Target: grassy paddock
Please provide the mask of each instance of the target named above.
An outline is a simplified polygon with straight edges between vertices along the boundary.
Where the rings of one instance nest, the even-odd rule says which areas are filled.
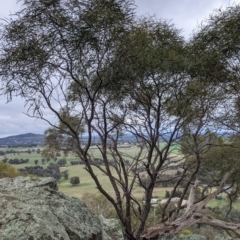
[[[68,195],[80,198],[86,193],[100,193],[93,180],[85,169],[83,165],[76,165],[72,166],[69,161],[78,159],[76,155],[70,152],[66,158],[67,162],[67,166],[69,173],[69,178],[75,176],[79,176],[80,180],[80,185],[74,186],[71,185],[69,180],[61,179],[59,185],[59,190],[64,193]],[[16,169],[34,165],[34,160],[38,160],[38,165],[45,167],[49,164],[45,163],[43,166],[41,160],[42,159],[41,152],[39,155],[36,151],[38,148],[42,151],[42,147],[34,147],[30,148],[15,148],[11,149],[20,153],[5,154],[8,159],[15,158],[24,159],[29,158],[29,163],[25,164],[13,165]],[[95,168],[94,167],[94,171],[104,189],[105,189],[109,192],[114,196],[114,192],[107,176],[102,173],[99,169]],[[218,200],[214,199],[208,204],[208,207],[225,207],[228,203],[224,195],[222,200]],[[129,159],[135,155],[139,149],[135,146],[128,148],[121,148],[122,155],[129,156]],[[164,198],[166,191],[171,191],[173,188],[155,188],[153,193],[153,197]],[[181,160],[181,155],[179,155],[179,146],[170,148],[170,152],[171,152],[170,156],[173,161]],[[135,183],[133,191],[135,197],[139,199],[143,198],[143,189]],[[95,147],[91,147],[92,156],[96,158],[101,158],[100,151]],[[233,206],[238,209],[240,209],[240,201],[237,201]],[[31,150],[35,149],[35,153],[32,150],[31,154],[22,152],[29,149]],[[65,158],[63,152],[61,152],[61,156],[57,159]],[[172,174],[174,170],[168,170],[168,174]],[[10,148],[0,149],[4,151],[11,150]],[[5,156],[0,156],[1,161]],[[54,160],[49,161],[54,163]],[[160,148],[164,146],[161,144]]]
[[[80,198],[86,193],[99,193],[99,190],[97,189],[95,184],[93,180],[89,175],[89,174],[84,168],[82,165],[78,165],[74,166],[69,166],[67,167],[69,171],[69,178],[73,176],[79,176],[80,180],[80,184],[75,186],[72,186],[68,180],[61,179],[59,186],[59,191],[60,191],[68,195]],[[114,196],[114,193],[110,182],[107,176],[102,173],[99,169],[95,168],[94,167],[94,171],[104,189],[105,189]],[[153,191],[153,196],[159,198],[164,198],[165,196],[166,190],[170,191],[173,189],[171,188],[155,188],[154,193]],[[136,198],[141,199],[143,196],[143,189],[137,184],[135,184],[133,193]]]

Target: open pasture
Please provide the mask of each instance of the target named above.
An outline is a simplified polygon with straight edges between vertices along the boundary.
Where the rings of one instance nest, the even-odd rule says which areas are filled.
[[[72,185],[69,180],[65,180],[64,178],[61,178],[59,184],[59,190],[67,195],[76,197],[80,199],[85,193],[98,193],[99,191],[96,186],[93,180],[88,173],[84,168],[84,165],[76,165],[72,166],[70,162],[72,160],[76,160],[79,158],[73,153],[69,153],[65,158],[62,151],[61,156],[57,159],[66,158],[67,164],[67,169],[69,174],[69,178],[75,176],[79,176],[80,180],[80,184],[75,186]],[[17,153],[8,153],[4,156],[0,156],[1,161],[5,156],[9,159],[14,158],[24,159],[28,158],[30,162],[23,164],[13,165],[16,169],[35,165],[34,160],[38,160],[38,164],[44,167],[48,166],[46,162],[43,166],[41,160],[43,158],[41,154],[36,151],[38,149],[42,150],[42,147],[24,148],[12,148]],[[96,175],[100,181],[103,188],[110,192],[114,195],[111,184],[110,184],[109,180],[99,169],[95,168],[94,170]],[[139,150],[137,146],[131,146],[133,147],[120,148],[121,152],[126,158],[130,160]],[[166,191],[170,191],[173,189],[170,187],[156,187],[153,193],[153,197],[161,199],[165,198]],[[175,162],[179,160],[181,161],[181,156],[179,153],[179,148],[181,148],[177,145],[170,149],[170,161]],[[212,208],[217,206],[222,207],[227,205],[227,201],[225,197],[222,198],[224,199],[220,200],[213,199],[207,206]],[[142,199],[143,195],[143,189],[136,183],[133,190],[134,196],[138,199]],[[101,158],[101,154],[99,150],[95,145],[91,149],[91,154],[93,158]],[[233,204],[234,208],[240,209],[240,200]],[[174,174],[175,170],[168,170],[164,173],[169,174]],[[1,148],[0,150],[3,151],[12,150],[9,148]],[[31,150],[30,154],[25,151]],[[54,163],[54,160],[49,161]]]
[[[67,167],[69,175],[69,178],[75,176],[80,176],[80,185],[76,186],[72,186],[69,181],[62,178],[59,184],[59,190],[63,192],[68,195],[74,196],[80,198],[85,193],[97,193],[98,191],[93,180],[92,179],[84,168],[84,165],[76,165],[72,166],[70,162],[72,160],[76,160],[79,158],[73,153],[69,153],[65,158],[64,156],[63,152],[60,152],[61,156],[58,157],[58,159],[66,158],[67,163]],[[42,166],[42,157],[41,153],[36,152],[38,148],[42,152],[42,147],[34,147],[32,148],[11,148],[16,153],[8,153],[4,156],[0,156],[0,160],[6,157],[9,159],[17,158],[21,159],[29,159],[29,162],[25,164],[20,164],[12,165],[16,168],[23,168],[27,166],[35,165],[34,160],[38,160],[38,165],[45,167],[48,166],[46,162]],[[121,147],[120,150],[122,155],[127,159],[131,160],[139,151],[139,147],[133,145],[130,147]],[[112,188],[108,178],[102,173],[99,169],[95,168],[95,174],[99,179],[104,189],[108,189],[108,191],[112,191]],[[158,197],[162,199],[165,195],[166,190],[172,190],[167,188],[156,188],[153,195]],[[91,154],[93,158],[101,158],[101,154],[99,150],[95,145],[91,149]],[[134,194],[140,199],[143,195],[142,189],[136,183],[134,186]],[[173,159],[175,160],[180,157],[175,153],[177,148],[175,147],[171,149]],[[10,148],[0,149],[5,152],[11,150]],[[142,158],[146,156],[147,151],[143,151]],[[110,160],[112,155],[109,155]],[[54,162],[52,159],[50,162]]]
[[[75,166],[68,166],[67,168],[69,171],[69,177],[75,176],[79,176],[80,180],[80,185],[72,186],[68,180],[61,179],[59,185],[59,190],[64,193],[71,196],[76,196],[74,197],[80,198],[86,193],[97,193],[99,192],[93,180],[89,175],[87,171],[85,170],[83,165],[77,165]],[[103,188],[114,195],[114,193],[111,185],[107,176],[102,173],[99,169],[95,168],[94,167],[95,174],[98,178]],[[164,198],[166,191],[167,190],[171,192],[172,188],[155,188],[153,195],[155,197],[160,198]],[[141,199],[143,196],[143,189],[136,183],[134,186],[134,196],[137,198]]]

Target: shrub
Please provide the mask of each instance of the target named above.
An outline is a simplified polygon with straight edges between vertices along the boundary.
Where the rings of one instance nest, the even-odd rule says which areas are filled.
[[[184,230],[180,231],[179,235],[192,235],[192,232],[191,231],[187,229],[182,229]]]
[[[10,164],[21,164],[21,163],[18,158],[13,158],[15,159],[11,159],[7,162]]]
[[[57,164],[62,167],[66,165],[66,163],[67,163],[65,159],[61,159],[57,161]]]
[[[47,174],[44,176],[49,176],[54,178],[58,181],[59,181],[61,177],[60,168],[59,170],[59,165],[57,164],[50,163],[47,167],[47,169],[46,169],[44,174]]]
[[[58,182],[61,176],[59,168],[60,167],[56,164],[52,164],[52,163],[48,165],[46,169],[45,169],[41,166],[38,165],[25,167],[24,169],[19,169],[20,172],[24,175],[36,175],[40,177],[54,177]]]
[[[41,160],[43,165],[45,162],[47,160],[43,158]]]
[[[2,161],[3,163],[7,163],[8,162],[8,158],[4,158]]]
[[[19,175],[19,173],[15,168],[8,164],[4,163],[0,161],[0,178],[8,177],[13,178],[11,177],[15,177]]]
[[[70,178],[70,183],[73,185],[78,185],[80,182],[80,180],[78,176],[75,176]]]
[[[214,198],[217,200],[222,200],[222,196],[220,195],[218,195]]]
[[[4,156],[5,154],[5,152],[4,151],[0,151],[0,156]]]
[[[61,172],[61,176],[64,177],[65,180],[67,180],[69,176],[68,170],[65,170]]]
[[[71,165],[77,165],[82,163],[79,161],[70,161]]]
[[[9,164],[21,164],[26,163],[30,160],[28,159],[17,159],[19,158],[9,159],[9,160],[6,158],[7,159]],[[7,161],[2,161],[5,162]],[[4,158],[3,160],[5,160]]]
[[[170,196],[170,192],[167,190],[166,189],[165,198],[169,198]]]

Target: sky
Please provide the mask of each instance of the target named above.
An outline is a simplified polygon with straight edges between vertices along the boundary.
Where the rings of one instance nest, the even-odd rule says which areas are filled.
[[[135,0],[137,15],[153,15],[158,19],[170,20],[176,27],[182,31],[182,35],[187,39],[191,36],[193,30],[197,28],[203,20],[208,18],[211,13],[216,9],[222,8],[223,9],[232,4],[240,4],[240,0],[189,0]],[[25,113],[28,110],[24,108],[24,100],[20,98],[14,98],[11,102],[7,103],[7,99],[0,95],[0,138],[8,136],[29,133],[34,133],[43,134],[44,132],[49,126],[46,122],[28,117]],[[17,0],[0,0],[0,21],[7,18],[11,14],[21,9],[21,2],[17,4]],[[48,118],[52,118],[50,114]]]

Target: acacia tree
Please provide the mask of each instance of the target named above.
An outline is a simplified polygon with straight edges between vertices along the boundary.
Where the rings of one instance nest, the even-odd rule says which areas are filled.
[[[48,154],[53,155],[61,149],[74,151],[83,161],[86,169],[95,182],[97,188],[113,206],[123,226],[125,239],[133,239],[148,238],[166,232],[174,234],[195,223],[205,223],[236,231],[240,225],[213,220],[200,212],[211,199],[224,190],[224,185],[231,172],[231,167],[222,172],[211,186],[219,187],[213,194],[209,194],[204,190],[201,194],[201,199],[196,202],[194,191],[199,183],[198,178],[201,174],[201,168],[204,163],[203,158],[209,150],[211,144],[216,143],[211,139],[213,129],[206,131],[216,122],[215,117],[224,98],[223,94],[219,97],[220,88],[210,80],[216,75],[207,76],[205,71],[210,72],[206,59],[214,59],[215,73],[228,75],[229,71],[219,57],[215,59],[216,51],[201,51],[202,47],[196,39],[189,45],[185,43],[178,30],[167,22],[144,18],[135,20],[132,0],[94,0],[86,1],[44,0],[30,1],[24,0],[23,9],[1,26],[1,46],[0,73],[3,93],[11,100],[14,94],[25,98],[28,106],[28,114],[46,121],[52,126],[46,132],[46,142],[49,146]],[[168,200],[162,207],[161,223],[144,232],[151,208],[151,200],[154,189],[159,183],[175,179],[175,184]],[[131,134],[136,144],[134,155],[127,155],[120,146],[121,136]],[[181,173],[177,176],[171,176],[164,180],[160,177],[174,164],[181,164]],[[171,150],[181,143],[187,150],[181,159],[171,159]],[[112,190],[104,188],[95,172],[96,167],[108,177]],[[181,185],[182,192],[176,208],[171,212],[167,211],[173,197]],[[91,151],[91,145],[97,143],[98,148],[101,154],[102,164],[96,161]],[[141,184],[143,195],[143,202],[136,198],[134,192],[137,183]],[[45,109],[50,109],[57,119],[55,123],[45,117]],[[189,202],[182,215],[183,201],[189,194]],[[87,142],[83,142],[81,136],[84,132],[88,135]],[[200,59],[192,55],[196,51],[202,54]],[[143,182],[142,173],[146,176],[147,181]],[[198,71],[200,65],[204,71]]]

